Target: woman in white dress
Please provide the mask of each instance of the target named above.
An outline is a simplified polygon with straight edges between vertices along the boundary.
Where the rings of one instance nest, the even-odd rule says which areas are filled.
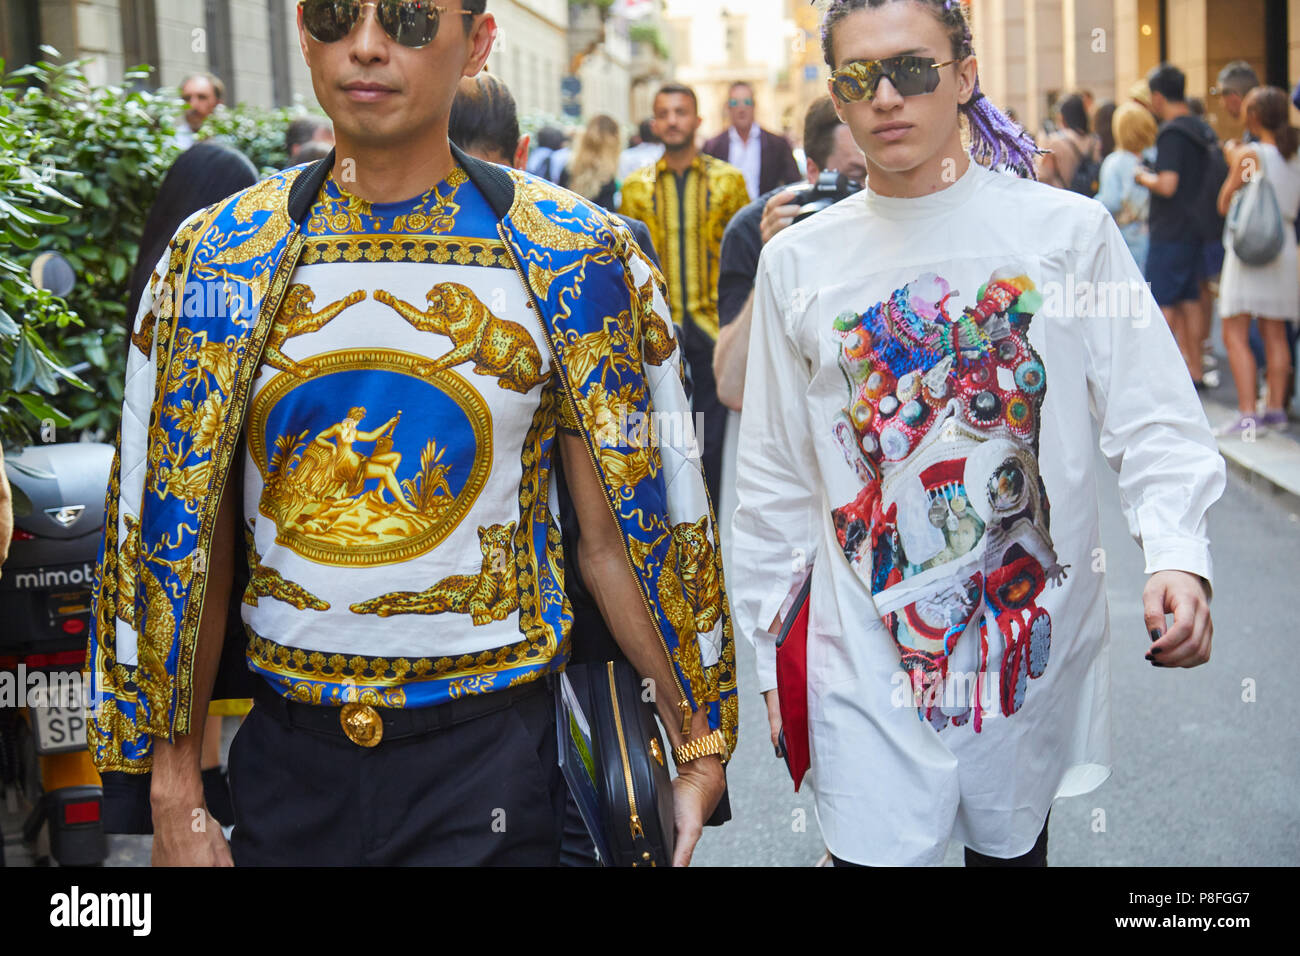
[[[771,737],[808,748],[819,824],[836,864],[899,865],[941,862],[950,839],[966,845],[968,864],[1045,865],[1048,815],[1053,799],[1090,792],[1109,776],[1109,641],[1105,578],[1096,562],[1100,547],[1094,424],[1106,457],[1119,472],[1126,518],[1147,559],[1142,602],[1148,641],[1119,647],[1162,668],[1195,667],[1209,658],[1211,635],[1206,511],[1224,488],[1224,466],[1172,335],[1111,215],[1095,200],[985,167],[1032,171],[1034,143],[983,96],[962,0],[838,0],[827,8],[822,41],[836,107],[868,161],[867,188],[775,236],[764,249],[758,266],[737,460],[737,498],[728,581],[736,628],[755,644],[759,689],[771,700],[777,683],[776,633],[810,573],[805,686],[783,678],[782,696],[804,695],[807,716],[769,708]]]
[[[1230,158],[1230,172],[1221,189],[1218,202],[1221,214],[1226,214],[1233,196],[1257,170],[1271,183],[1284,223],[1284,246],[1270,263],[1252,266],[1240,261],[1228,242],[1219,290],[1223,338],[1238,395],[1239,418],[1221,430],[1222,434],[1251,434],[1257,429],[1285,428],[1288,420],[1284,407],[1292,366],[1285,323],[1300,320],[1300,282],[1294,226],[1300,202],[1300,131],[1289,124],[1289,102],[1285,91],[1275,87],[1255,87],[1244,100],[1245,126],[1257,141],[1240,147]],[[1257,318],[1265,348],[1267,395],[1264,415],[1256,419],[1257,367],[1248,339],[1251,317]]]

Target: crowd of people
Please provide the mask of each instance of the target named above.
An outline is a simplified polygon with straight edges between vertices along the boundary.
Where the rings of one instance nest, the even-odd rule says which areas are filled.
[[[1210,658],[1208,510],[1224,489],[1223,465],[1192,386],[1205,384],[1213,284],[1245,424],[1285,426],[1287,323],[1300,318],[1295,236],[1300,164],[1283,94],[1230,65],[1215,90],[1247,134],[1222,146],[1186,100],[1182,71],[1163,64],[1120,105],[1066,96],[1052,132],[1038,143],[981,92],[967,14],[958,0],[840,0],[826,10],[821,36],[832,82],[803,118],[801,148],[759,125],[753,86],[730,87],[727,127],[706,139],[695,90],[667,82],[629,143],[612,117],[594,116],[572,138],[552,126],[524,136],[509,88],[484,70],[497,30],[483,0],[465,0],[464,27],[415,5],[390,24],[374,5],[303,4],[303,49],[331,125],[294,124],[286,145],[295,167],[252,192],[252,165],[221,145],[193,145],[168,177],[141,245],[120,463],[96,605],[111,628],[91,631],[94,660],[138,659],[147,694],[108,670],[113,721],[91,727],[100,768],[153,782],[132,791],[160,862],[248,863],[595,863],[558,770],[550,677],[572,662],[622,655],[660,690],[654,702],[678,768],[675,863],[687,863],[705,825],[729,818],[724,765],[735,745],[737,695],[764,703],[776,755],[808,757],[823,836],[837,866],[933,863],[958,839],[970,865],[1045,865],[1051,801],[1097,788],[1110,772],[1106,590],[1086,569],[1099,544],[1093,424],[1120,476],[1128,520],[1147,556],[1145,659],[1156,668],[1196,667]],[[233,839],[190,827],[194,807],[216,809],[212,728],[201,730],[227,632],[245,651],[257,703],[232,747]],[[281,299],[274,324],[206,314],[153,324],[151,288],[234,279]],[[1149,285],[1168,325],[1115,317],[1065,326],[1043,303],[1066,280]],[[1275,260],[1247,264],[1221,245],[1222,216],[1262,172],[1289,232]],[[611,418],[650,411],[692,415],[697,459],[668,440],[651,450],[606,439]],[[755,645],[758,674],[735,673],[732,630]],[[167,629],[134,603],[137,585],[166,597]],[[775,645],[804,610],[805,660]],[[334,141],[356,168],[311,161]],[[1268,393],[1257,422],[1256,364],[1267,369]],[[1264,360],[1251,357],[1250,325],[1259,328]],[[948,696],[967,677],[974,698]]]
[[[1300,200],[1300,153],[1290,117],[1291,101],[1300,102],[1300,86],[1290,97],[1280,88],[1261,84],[1251,64],[1238,60],[1223,66],[1210,93],[1222,107],[1225,121],[1241,128],[1241,136],[1222,142],[1206,118],[1206,102],[1186,96],[1186,74],[1174,64],[1160,64],[1121,101],[1095,104],[1087,91],[1067,95],[1056,105],[1052,127],[1039,140],[1044,149],[1037,168],[1040,181],[1096,198],[1111,212],[1175,336],[1197,389],[1217,387],[1221,374],[1212,335],[1215,316],[1236,394],[1237,417],[1221,426],[1218,435],[1253,438],[1266,431],[1288,429],[1288,404],[1295,398],[1297,325],[1300,321],[1300,266],[1296,246]],[[1245,261],[1233,244],[1232,201],[1257,180],[1269,183],[1269,196],[1261,199],[1283,226],[1275,251],[1264,260]]]

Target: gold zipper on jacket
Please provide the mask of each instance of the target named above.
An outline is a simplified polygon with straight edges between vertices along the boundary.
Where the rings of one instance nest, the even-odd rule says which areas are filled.
[[[630,832],[635,837],[644,837],[644,832],[639,816],[630,764],[615,681],[614,661],[607,662],[611,702],[613,710],[616,732],[618,739],[628,799]]]
[[[619,529],[629,570],[636,581],[643,604],[662,647],[679,694],[679,708],[682,713],[681,731],[683,738],[689,738],[692,721],[692,711],[656,615],[651,606],[637,574],[626,538]],[[513,267],[517,273],[540,321],[543,313],[506,233],[503,223],[498,222],[497,228]],[[543,321],[544,337],[556,371],[576,421],[582,421],[582,416],[565,375],[560,373],[560,362],[551,337],[549,326]],[[591,443],[590,434],[584,429],[584,443],[597,474],[603,475]],[[616,525],[619,525],[618,517],[607,495],[601,494]]]

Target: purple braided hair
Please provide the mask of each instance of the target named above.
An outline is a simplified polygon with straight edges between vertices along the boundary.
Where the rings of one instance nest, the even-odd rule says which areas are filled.
[[[1035,158],[1042,153],[1029,133],[999,110],[982,92],[977,75],[971,98],[959,108],[968,121],[971,154],[977,161],[993,166],[1004,165],[1023,177],[1036,179]],[[972,36],[962,0],[910,0],[922,5],[932,12],[949,31],[955,56],[962,59],[973,54]],[[902,0],[831,0],[824,17],[822,27],[822,45],[825,61],[833,69],[832,33],[835,26],[854,10],[879,7],[887,3]]]

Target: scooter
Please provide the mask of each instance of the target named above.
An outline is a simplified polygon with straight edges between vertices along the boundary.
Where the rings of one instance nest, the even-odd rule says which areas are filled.
[[[4,460],[14,499],[14,533],[0,586],[0,815],[26,817],[19,831],[0,843],[0,866],[4,861],[5,842],[24,844],[36,864],[99,865],[108,854],[101,818],[102,786],[88,750],[83,675],[90,617],[90,596],[104,516],[104,503],[113,454],[112,447],[98,442],[34,445]]]

